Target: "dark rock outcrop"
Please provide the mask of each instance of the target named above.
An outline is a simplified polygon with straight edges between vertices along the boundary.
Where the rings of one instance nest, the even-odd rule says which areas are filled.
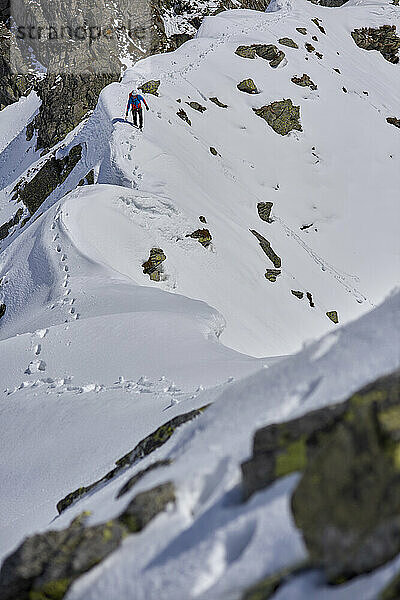
[[[47,160],[32,179],[25,183],[19,183],[13,190],[14,193],[13,200],[21,200],[28,209],[32,216],[36,211],[57,187],[64,183],[67,178],[80,160],[82,153],[82,146],[78,145],[71,148],[68,155],[61,159],[58,159],[54,156]]]
[[[281,270],[277,269],[267,269],[265,274],[265,278],[269,281],[274,283],[281,274]]]
[[[260,219],[268,223],[272,223],[273,221],[270,217],[273,204],[272,202],[259,202],[257,205],[257,209]]]
[[[375,50],[381,53],[384,58],[388,61],[395,64],[399,62],[399,57],[400,39],[396,34],[396,26],[384,25],[378,28],[369,28],[365,27],[352,31],[351,35],[355,43],[361,48],[367,50]]]
[[[259,93],[255,83],[254,82],[251,78],[249,78],[240,82],[237,86],[238,89],[243,92],[250,94],[257,94]]]
[[[212,236],[209,230],[207,229],[199,229],[190,234],[187,234],[186,237],[189,237],[197,240],[203,247],[208,248],[210,245],[212,240]]]
[[[221,108],[228,108],[228,105],[227,105],[222,102],[216,97],[211,97],[210,100],[211,101],[215,104]]]
[[[297,26],[296,31],[303,35],[307,35],[307,29],[303,27],[298,27]]]
[[[308,301],[311,308],[314,308],[315,306],[315,305],[312,294],[309,292],[307,292],[306,295]]]
[[[175,503],[175,487],[170,481],[135,496],[125,509],[118,517],[103,524],[92,526],[86,526],[88,514],[84,513],[72,522],[68,528],[60,531],[50,531],[27,538],[3,563],[0,573],[0,597],[4,600],[62,600],[74,581],[97,565],[118,548],[126,535],[142,531],[150,521],[170,505]]]
[[[279,43],[288,47],[298,49],[299,46],[298,45],[295,41],[288,37],[283,37],[278,40]]]
[[[187,33],[175,33],[170,36],[168,40],[168,50],[170,51],[174,51],[186,42],[193,38],[193,35],[191,35]]]
[[[154,471],[156,469],[160,468],[164,466],[168,466],[173,462],[170,460],[160,460],[153,463],[146,468],[141,470],[129,479],[118,492],[116,497],[117,499],[129,492],[136,484],[139,481],[150,472]]]
[[[0,303],[0,319],[5,315],[6,311],[6,305],[4,303]]]
[[[181,109],[176,113],[178,117],[179,117],[191,126],[191,121],[188,116],[186,112],[182,109]]]
[[[326,7],[333,8],[342,6],[349,0],[308,0],[314,4]]]
[[[137,533],[144,529],[145,526],[160,513],[166,509],[168,505],[175,503],[175,488],[172,482],[167,482],[156,487],[149,491],[143,492],[134,497],[127,507],[119,517],[118,521],[126,527],[129,533]]]
[[[0,226],[0,240],[4,239],[8,236],[10,229],[11,229],[19,223],[23,214],[23,209],[19,208],[16,212],[14,216],[7,222]]]
[[[304,87],[308,86],[312,90],[316,90],[317,86],[311,79],[307,74],[303,74],[301,77],[297,76],[292,76],[291,81],[297,85]]]
[[[68,528],[60,531],[51,531],[29,537],[18,547],[16,551],[5,559],[0,572],[0,597],[4,600],[60,600],[64,597],[74,580],[98,564],[118,547],[123,539],[124,527],[116,521],[91,527],[85,527],[85,517],[81,516],[73,521]]]
[[[250,9],[259,11],[264,12],[269,5],[271,1],[272,0],[241,0],[241,6],[246,9]]]
[[[139,90],[143,92],[144,93],[148,93],[153,95],[158,96],[158,91],[160,84],[160,80],[151,80],[139,86]]]
[[[339,322],[338,314],[337,311],[330,311],[326,312],[326,315],[333,323],[338,324]]]
[[[201,113],[202,113],[207,110],[206,107],[194,101],[189,101],[191,102],[186,102],[191,108]]]
[[[317,27],[322,34],[326,35],[326,32],[324,28],[321,24],[321,20],[316,17],[312,19],[311,20]]]
[[[283,100],[273,102],[269,105],[264,106],[258,109],[252,109],[255,113],[266,121],[272,128],[275,132],[281,135],[287,135],[290,131],[295,130],[302,131],[300,120],[300,106],[294,106],[290,99],[285,99]]]
[[[284,52],[278,49],[275,45],[269,44],[254,44],[249,46],[245,46],[243,45],[238,47],[235,52],[238,55],[244,58],[254,59],[257,56],[266,60],[267,60],[272,68],[276,68],[282,61],[285,57]]]
[[[165,254],[162,249],[158,248],[152,248],[150,251],[150,255],[148,260],[142,264],[144,274],[148,274],[152,281],[161,281],[162,264],[167,258]]]
[[[201,414],[208,407],[206,406],[199,409],[188,412],[178,416],[167,422],[137,444],[134,449],[116,461],[116,466],[99,480],[87,486],[83,486],[70,493],[57,503],[57,511],[61,513],[74,503],[78,499],[92,491],[117,475],[124,469],[134,464],[139,460],[150,454],[169,440],[178,427],[192,420]]]
[[[109,74],[51,74],[37,85],[37,92],[42,101],[40,109],[31,126],[37,133],[37,148],[47,150],[62,140],[96,107],[101,89],[113,82],[119,80],[119,73]]]
[[[389,124],[394,125],[396,127],[400,128],[400,119],[399,119],[395,117],[388,117],[386,120]]]
[[[296,524],[301,530],[312,561],[324,569],[329,581],[338,583],[381,566],[400,552],[400,466],[398,457],[400,436],[400,372],[392,374],[379,380],[360,391],[344,404],[345,410],[340,419],[328,430],[322,431],[318,429],[308,442],[307,447],[313,447],[303,475],[292,497],[292,510]]]
[[[18,101],[21,97],[28,94],[33,88],[33,76],[29,73],[27,65],[19,51],[14,38],[10,31],[0,21],[0,110],[13,103]],[[12,63],[11,60],[11,51],[12,53]]]
[[[304,295],[304,292],[295,290],[291,290],[292,295],[293,295],[299,299],[303,299]]]
[[[272,248],[270,242],[264,238],[261,234],[254,230],[249,230],[257,239],[263,251],[266,255],[271,261],[276,269],[280,269],[281,265],[281,259],[275,252]]]
[[[320,409],[285,423],[269,425],[257,431],[254,437],[252,457],[242,465],[244,496],[247,498],[256,491],[264,488],[280,477],[300,471],[302,476],[292,496],[292,509],[295,522],[302,532],[312,565],[323,568],[330,583],[339,583],[357,575],[369,572],[390,560],[400,552],[400,386],[399,370],[364,387],[344,402]]]

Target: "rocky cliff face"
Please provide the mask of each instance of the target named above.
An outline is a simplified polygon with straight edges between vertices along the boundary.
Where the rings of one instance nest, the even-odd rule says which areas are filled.
[[[20,97],[26,94],[32,89],[33,77],[28,72],[27,66],[18,48],[15,43],[15,40],[4,24],[0,22],[0,110],[13,103],[18,101]],[[15,73],[11,67],[11,52],[13,56],[13,61],[17,67],[19,74]]]

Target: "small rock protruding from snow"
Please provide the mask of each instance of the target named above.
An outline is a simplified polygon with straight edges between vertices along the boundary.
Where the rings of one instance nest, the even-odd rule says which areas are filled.
[[[258,94],[259,92],[257,87],[253,80],[254,79],[249,78],[242,81],[238,84],[237,83],[237,88],[241,91],[250,94]]]

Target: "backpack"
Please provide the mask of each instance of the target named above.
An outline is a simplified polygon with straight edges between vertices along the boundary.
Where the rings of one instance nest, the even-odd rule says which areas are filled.
[[[139,109],[141,106],[141,100],[138,94],[134,95],[131,92],[130,97],[130,99],[135,109]]]

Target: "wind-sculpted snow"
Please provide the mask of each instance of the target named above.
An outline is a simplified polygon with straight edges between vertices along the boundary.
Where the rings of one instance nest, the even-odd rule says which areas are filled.
[[[245,504],[241,498],[240,463],[249,456],[253,431],[266,424],[285,421],[316,408],[344,400],[366,383],[399,367],[400,357],[397,324],[400,310],[400,297],[398,292],[387,299],[383,305],[354,323],[305,348],[302,352],[268,369],[263,369],[237,383],[226,384],[221,390],[204,391],[199,397],[204,402],[215,401],[203,415],[180,431],[164,446],[154,453],[154,460],[169,460],[171,464],[160,471],[154,470],[135,486],[133,494],[173,479],[177,490],[178,506],[169,518],[130,542],[100,569],[78,582],[68,595],[68,600],[95,599],[106,589],[110,600],[128,596],[132,591],[138,599],[155,598],[161,588],[166,598],[240,598],[242,590],[267,574],[297,563],[307,556],[289,513],[289,498],[298,478],[293,475],[258,493]],[[399,566],[397,559],[375,573],[334,589],[325,586],[310,572],[297,578],[296,598],[312,597],[316,593],[328,598],[362,597],[373,600]],[[92,524],[101,523],[117,515],[122,506],[121,501],[115,499],[119,489],[135,473],[151,463],[144,461],[121,477],[68,511],[57,520],[61,528],[82,510],[93,510]]]

